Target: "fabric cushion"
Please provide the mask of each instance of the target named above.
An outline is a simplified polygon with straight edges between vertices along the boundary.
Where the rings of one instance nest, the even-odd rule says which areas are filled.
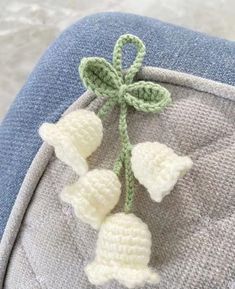
[[[103,57],[111,61],[113,47],[119,36],[128,32],[141,38],[146,45],[147,53],[144,61],[145,65],[156,66],[194,74],[203,77],[233,85],[235,84],[235,46],[234,42],[212,37],[180,27],[162,22],[152,18],[122,13],[102,13],[88,16],[78,21],[61,34],[45,52],[19,93],[0,126],[0,212],[0,238],[1,238],[13,205],[26,173],[41,144],[41,140],[37,133],[37,129],[42,122],[58,120],[62,112],[84,92],[84,87],[79,79],[78,70],[78,65],[83,57],[92,56]],[[132,63],[136,51],[130,47],[124,55],[123,65],[127,67]]]
[[[147,141],[159,141],[174,149],[178,154],[189,155],[195,164],[188,174],[178,182],[173,191],[159,204],[152,201],[144,187],[138,185],[136,189],[135,214],[148,224],[153,238],[151,265],[159,271],[162,279],[158,286],[147,286],[143,288],[157,288],[161,289],[178,288],[190,289],[197,288],[228,288],[232,281],[234,271],[235,247],[233,243],[235,222],[234,176],[235,150],[234,139],[235,113],[235,88],[230,86],[175,72],[151,68],[146,68],[137,76],[141,79],[156,80],[172,92],[173,104],[160,114],[145,114],[130,109],[128,116],[129,135],[132,143]],[[33,288],[64,288],[95,288],[88,281],[83,269],[87,263],[93,259],[97,236],[97,232],[76,218],[71,207],[61,202],[58,196],[64,186],[73,182],[78,178],[75,173],[56,158],[50,148],[44,143],[36,162],[30,169],[21,189],[6,230],[1,247],[1,256],[7,270],[2,270],[2,281],[5,275],[4,289]],[[101,146],[89,159],[90,168],[111,168],[119,150],[118,133],[118,114],[116,109],[104,122],[104,138]],[[85,108],[96,111],[102,104],[102,100],[86,92],[70,109]],[[115,282],[111,282],[99,288],[124,288]],[[18,210],[27,195],[29,204],[24,209]],[[122,198],[115,210],[122,210],[123,200]],[[14,230],[18,231],[17,238],[11,237]]]

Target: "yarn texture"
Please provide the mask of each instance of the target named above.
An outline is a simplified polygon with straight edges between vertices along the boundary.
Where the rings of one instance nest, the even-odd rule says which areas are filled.
[[[39,130],[39,133],[43,140],[52,145],[55,149],[56,156],[62,161],[73,168],[74,171],[79,175],[84,175],[88,170],[88,165],[86,159],[88,157],[96,150],[101,143],[103,135],[103,127],[102,123],[100,119],[94,112],[82,109],[70,113],[61,119],[55,124],[47,123],[42,124]]]
[[[145,186],[148,190],[152,199],[157,202],[161,202],[164,196],[168,195],[173,188],[179,178],[184,176],[188,170],[192,167],[192,161],[189,157],[185,156],[179,156],[170,148],[165,145],[158,142],[146,142],[135,145],[132,151],[131,164],[133,172],[135,176],[141,184]]]
[[[103,220],[106,216],[114,207],[117,203],[119,199],[121,192],[121,184],[118,178],[114,172],[110,170],[100,169],[95,169],[87,172],[84,176],[80,177],[77,182],[69,186],[65,187],[60,196],[63,201],[71,204],[77,217],[84,222],[89,224],[95,229],[99,229],[100,226]]]
[[[132,213],[135,191],[135,177],[147,188],[153,200],[160,202],[164,196],[170,192],[180,176],[183,176],[192,165],[190,158],[176,155],[173,150],[164,145],[157,142],[147,142],[138,144],[133,147],[128,132],[127,114],[130,107],[138,111],[148,113],[160,113],[165,107],[171,103],[171,97],[169,91],[160,85],[149,81],[142,81],[134,82],[135,75],[140,70],[145,53],[145,45],[139,38],[133,35],[126,34],[120,37],[115,44],[112,64],[102,58],[96,57],[83,58],[79,67],[80,76],[86,88],[91,91],[98,97],[104,98],[104,103],[97,114],[84,110],[78,110],[69,114],[54,124],[45,123],[40,128],[39,132],[42,138],[55,148],[55,152],[58,158],[73,168],[80,177],[77,182],[64,188],[60,195],[61,200],[71,205],[77,217],[99,231],[95,260],[86,267],[85,271],[91,283],[97,285],[101,285],[108,281],[114,279],[130,289],[139,286],[143,286],[146,282],[155,284],[160,281],[159,275],[152,269],[148,265],[151,253],[151,234],[147,225]],[[112,170],[98,169],[88,170],[87,158],[96,150],[101,143],[103,135],[102,121],[112,110],[116,105],[119,109],[119,138],[121,146]],[[133,63],[123,74],[122,61],[122,51],[124,46],[129,43],[135,45],[137,54]],[[125,181],[125,193],[124,212],[113,214],[111,212],[118,202],[121,194],[121,184],[118,178],[122,171]]]
[[[99,117],[102,119],[112,110],[115,105],[120,106],[119,128],[119,132],[122,148],[120,153],[114,166],[114,171],[118,174],[123,167],[125,171],[125,187],[126,195],[124,209],[125,212],[131,212],[133,204],[134,194],[134,176],[131,167],[130,159],[132,146],[129,139],[127,128],[127,123],[126,119],[129,105],[138,111],[149,113],[154,113],[161,112],[165,107],[171,103],[171,99],[169,91],[163,87],[153,82],[143,81],[132,83],[135,76],[141,67],[145,52],[145,47],[142,41],[137,36],[127,34],[121,36],[117,41],[114,48],[113,57],[113,66],[103,58],[93,57],[83,58],[80,64],[79,69],[80,76],[86,88],[95,93],[99,98],[104,96],[108,99],[98,113]],[[122,65],[122,48],[129,43],[134,44],[137,50],[136,57],[133,63],[124,75]]]
[[[152,269],[148,267],[151,251],[151,234],[146,224],[139,218],[133,214],[117,213],[106,218],[101,227],[99,232],[97,244],[95,260],[87,266],[85,270],[90,282],[96,285],[101,285],[110,280],[115,279],[128,288],[134,288],[137,286],[143,286],[145,282],[156,284],[160,281],[159,275]]]

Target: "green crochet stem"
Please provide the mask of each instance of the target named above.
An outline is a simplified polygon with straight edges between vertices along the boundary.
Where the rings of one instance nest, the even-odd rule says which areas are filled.
[[[134,196],[134,177],[131,165],[131,154],[132,146],[128,135],[127,126],[127,116],[128,106],[131,106],[138,111],[145,112],[151,112],[155,113],[160,112],[171,102],[170,92],[160,85],[149,81],[143,81],[133,82],[134,78],[141,67],[145,53],[145,46],[139,38],[133,35],[125,34],[118,39],[115,45],[113,55],[113,66],[103,58],[95,57],[83,58],[79,67],[80,76],[86,88],[90,90],[99,97],[105,97],[106,101],[99,111],[98,116],[102,119],[111,112],[114,106],[118,105],[120,109],[119,124],[119,132],[121,144],[121,150],[118,157],[115,162],[113,170],[119,176],[123,166],[125,170],[125,181],[126,193],[124,210],[127,214],[132,211]],[[133,63],[125,73],[123,73],[122,62],[122,53],[123,47],[127,44],[134,44],[137,50],[136,57]]]
[[[127,119],[126,121],[127,113],[127,106],[125,102],[122,102],[120,106],[119,128],[119,132],[122,145],[123,162],[125,170],[125,175],[126,195],[124,209],[125,212],[130,212],[132,208],[134,196],[134,176],[131,167],[131,151],[132,147],[129,138],[127,130]]]

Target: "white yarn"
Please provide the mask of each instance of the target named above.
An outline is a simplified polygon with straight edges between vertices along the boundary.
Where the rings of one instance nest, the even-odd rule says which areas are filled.
[[[119,199],[121,192],[121,184],[118,178],[114,172],[110,170],[100,169],[95,169],[87,172],[84,176],[80,177],[77,182],[67,187],[65,187],[60,196],[63,201],[68,203],[72,205],[74,209],[76,216],[86,223],[90,224],[93,228],[98,229],[106,215],[112,210],[117,203]]]
[[[151,234],[146,224],[139,218],[133,214],[117,213],[106,218],[102,224],[98,237],[95,260],[87,266],[85,270],[90,282],[95,285],[101,285],[110,280],[115,279],[128,288],[134,288],[137,286],[143,286],[145,282],[154,283],[158,283],[160,279],[159,275],[150,268],[148,267],[151,251]]]
[[[132,151],[131,163],[134,174],[138,181],[147,188],[149,192],[151,197],[154,201],[159,202],[163,199],[163,197],[170,193],[177,181],[179,177],[182,177],[192,166],[192,161],[189,157],[185,156],[179,156],[170,148],[163,144],[156,142],[146,142],[135,145]]]
[[[57,157],[68,165],[71,166],[78,175],[84,175],[88,170],[88,165],[86,159],[89,156],[96,150],[101,143],[103,135],[103,128],[102,123],[100,119],[94,112],[82,109],[74,111],[62,118],[55,124],[47,123],[42,124],[39,130],[39,133],[43,140],[50,144],[50,145],[54,146],[56,155]]]

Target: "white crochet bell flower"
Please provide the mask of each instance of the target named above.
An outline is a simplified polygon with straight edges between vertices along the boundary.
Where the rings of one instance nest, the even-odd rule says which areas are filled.
[[[88,157],[96,150],[101,143],[103,135],[103,128],[102,123],[100,119],[94,112],[82,109],[71,112],[62,118],[55,124],[50,123],[46,123],[42,124],[39,130],[39,133],[43,140],[54,147],[55,149],[56,156],[62,161],[73,168],[74,171],[79,175],[85,174],[88,170],[88,165],[86,159]]]
[[[114,172],[110,170],[102,169],[93,169],[95,170],[88,171],[88,173],[83,176],[81,176],[77,182],[71,185],[64,188],[60,195],[61,199],[65,202],[71,204],[77,217],[86,223],[90,224],[94,229],[98,229],[106,216],[115,206],[118,202],[121,192],[121,184],[118,178]]]
[[[164,196],[168,195],[173,188],[179,178],[185,175],[185,174],[192,166],[192,160],[187,156],[179,156],[170,148],[165,145],[158,142],[146,142],[135,145],[132,151],[131,163],[133,172],[135,176],[142,185],[146,187],[149,192],[152,199],[157,202],[161,202]]]
[[[90,282],[95,285],[101,285],[110,280],[114,279],[129,288],[134,288],[137,286],[143,286],[147,282],[155,284],[160,281],[159,275],[151,269],[148,265],[151,253],[151,234],[146,224],[139,218],[133,214],[117,213],[107,217],[104,221],[99,232],[97,244],[95,260],[84,269]]]

